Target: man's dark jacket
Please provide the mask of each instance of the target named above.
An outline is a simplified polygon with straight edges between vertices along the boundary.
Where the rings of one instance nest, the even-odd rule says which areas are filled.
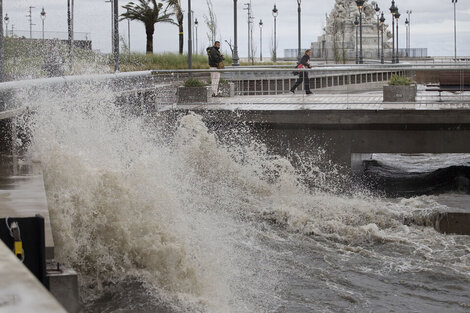
[[[218,63],[222,62],[223,60],[221,53],[219,52],[219,48],[218,48],[214,46],[210,48],[209,57],[209,66],[212,67],[217,67]]]

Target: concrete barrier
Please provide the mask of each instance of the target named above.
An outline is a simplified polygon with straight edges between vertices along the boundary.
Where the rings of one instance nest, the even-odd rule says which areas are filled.
[[[66,311],[48,291],[14,255],[0,240],[0,311],[5,312],[38,313],[67,313]]]
[[[436,218],[435,225],[436,230],[442,233],[449,234],[470,235],[470,213],[460,212],[446,212],[442,213],[439,213]]]

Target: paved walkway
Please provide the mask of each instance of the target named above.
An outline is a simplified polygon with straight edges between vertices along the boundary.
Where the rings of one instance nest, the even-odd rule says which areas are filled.
[[[14,168],[18,167],[11,159],[6,157],[2,157],[0,165],[0,218],[11,217],[34,217],[37,213],[44,217],[45,227],[45,241],[47,258],[53,258],[54,241],[53,240],[45,190],[41,166],[39,163],[33,162],[23,165],[19,171]]]
[[[415,102],[411,103],[386,103],[382,102],[382,91],[372,91],[363,93],[349,94],[327,93],[322,92],[311,95],[299,94],[264,95],[248,96],[238,96],[230,98],[212,98],[208,104],[181,105],[177,105],[177,108],[186,109],[232,110],[395,110],[393,109],[426,110],[461,109],[470,109],[470,93],[459,94],[443,93],[441,98],[437,92],[431,92],[419,91]]]

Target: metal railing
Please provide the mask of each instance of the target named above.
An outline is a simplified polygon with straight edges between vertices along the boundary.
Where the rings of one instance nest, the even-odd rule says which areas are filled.
[[[337,105],[359,108],[383,108],[382,86],[386,84],[392,74],[412,77],[418,81],[416,102],[407,105],[414,108],[429,106],[439,108],[456,108],[470,105],[470,92],[466,91],[470,82],[463,73],[470,70],[470,66],[460,64],[451,63],[422,65],[404,64],[383,66],[379,65],[318,66],[308,70],[310,77],[310,87],[314,92],[314,96],[305,96],[302,83],[293,96],[289,90],[298,78],[292,74],[294,68],[255,68],[231,67],[219,71],[225,82],[233,85],[236,97],[226,98],[211,98],[208,103],[233,104],[270,104],[323,105],[325,109]],[[211,70],[157,70],[151,71],[95,75],[72,76],[35,80],[0,83],[0,111],[12,110],[26,106],[33,106],[40,97],[55,94],[63,94],[72,101],[79,93],[80,88],[86,88],[89,101],[96,101],[96,95],[89,90],[107,88],[115,95],[116,101],[124,105],[135,106],[147,111],[157,110],[162,107],[172,106],[176,104],[176,89],[190,76],[204,81],[210,78]],[[440,93],[436,90],[427,89],[426,83],[437,83],[436,72],[443,71],[455,71],[456,77],[460,77],[459,85],[466,87],[454,92],[446,91]],[[390,107],[401,105],[391,103]],[[14,96],[21,93],[19,97]]]
[[[32,34],[32,39],[42,39],[43,31],[32,31],[31,34],[29,30],[13,30],[9,29],[6,37],[20,38],[24,38],[29,39]],[[68,40],[68,32],[52,31],[44,31],[44,39],[49,39]],[[74,40],[82,40],[86,41],[91,40],[91,33],[87,32],[73,32]]]

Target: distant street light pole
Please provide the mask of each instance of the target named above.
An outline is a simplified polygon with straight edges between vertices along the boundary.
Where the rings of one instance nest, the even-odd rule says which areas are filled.
[[[191,7],[191,0],[188,0],[188,69],[192,69],[192,26]]]
[[[32,6],[29,6],[29,14],[26,16],[29,18],[30,30],[30,56],[31,58],[33,53],[32,38],[32,26],[36,24],[33,24],[32,21],[32,8],[36,8]]]
[[[191,10],[191,31],[194,36],[195,32],[194,17],[195,16],[194,12],[195,11]],[[194,48],[195,40],[193,40],[192,43],[192,48],[191,46],[192,52],[193,55],[194,53]]]
[[[67,0],[67,15],[68,31],[68,35],[69,55],[69,71],[72,72],[73,68],[73,4],[74,6],[73,0]]]
[[[251,59],[252,55],[252,30],[252,16],[251,5],[251,1],[245,4],[247,7],[243,9],[247,10],[247,21],[248,25],[247,30],[248,28],[248,34],[247,38],[248,38],[247,44],[248,50],[248,61]]]
[[[3,49],[4,38],[3,33],[3,23],[1,23],[0,28],[0,82],[3,82],[4,80],[4,68]],[[3,15],[3,0],[0,0],[0,19]],[[5,23],[8,24],[7,20],[5,20]],[[7,18],[7,15],[4,17]]]
[[[130,29],[130,20],[131,19],[127,18],[128,24],[128,50],[129,60],[130,58],[131,51],[130,48],[131,50],[131,46],[130,42],[131,40]],[[129,14],[129,9],[127,9],[127,14]]]
[[[454,5],[454,61],[457,62],[457,54],[456,37],[456,8],[457,0],[452,0],[452,2]]]
[[[9,19],[8,14],[5,14],[4,20],[6,28],[5,35],[5,37],[8,37],[8,27]]]
[[[399,21],[400,13],[398,11],[398,7],[395,14],[396,22],[396,63],[399,63],[399,42],[398,40],[399,34],[398,30],[399,26]]]
[[[360,31],[360,48],[359,63],[362,64],[363,64],[363,54],[362,35],[362,15],[363,5],[365,1],[363,0],[355,0],[356,4],[359,10],[359,14],[360,20],[359,18],[360,27],[359,25]]]
[[[359,22],[358,17],[356,14],[354,24],[356,32],[355,41],[355,64],[359,64],[358,44],[358,30]]]
[[[115,72],[119,72],[120,68],[119,63],[119,52],[120,54],[119,47],[119,18],[118,20],[119,11],[118,0],[113,0],[113,7],[114,5],[113,11],[114,31],[114,70]]]
[[[380,23],[379,19],[380,17],[380,9],[377,3],[376,4],[374,10],[375,10],[377,18],[377,40],[378,48],[377,53],[378,58],[380,58],[380,37],[379,33]]]
[[[298,60],[300,61],[301,57],[302,59],[301,48],[301,0],[297,0],[298,8]]]
[[[408,44],[409,36],[409,22],[408,18],[405,19],[406,35],[406,47],[405,51],[406,53],[406,57],[409,57],[409,48]]]
[[[274,3],[274,7],[272,10],[272,14],[274,18],[274,39],[273,56],[273,61],[276,62],[277,60],[277,45],[276,40],[277,35],[276,24],[278,13],[278,9],[277,9],[275,4]]]
[[[44,9],[44,7],[43,7],[41,12],[40,14],[42,22],[42,39],[44,42],[44,22],[46,17],[46,13]]]
[[[395,63],[395,27],[394,23],[395,19],[394,16],[397,10],[397,8],[395,5],[395,1],[393,0],[390,8],[389,9],[392,15],[392,58],[392,63]]]
[[[238,46],[237,41],[237,0],[233,0],[234,6],[234,47],[232,53],[232,66],[239,66]]]
[[[384,64],[384,39],[383,32],[385,19],[384,14],[382,11],[380,20],[381,32],[381,64]]]
[[[198,54],[198,23],[199,25],[197,18],[196,18],[194,23],[195,31],[195,54]]]
[[[260,20],[259,24],[260,32],[260,62],[262,62],[262,52],[263,48],[262,41],[262,35],[263,23],[261,19]]]
[[[408,54],[406,55],[410,56],[411,42],[411,18],[412,10],[407,10],[406,12],[408,16],[408,39],[407,44]]]

